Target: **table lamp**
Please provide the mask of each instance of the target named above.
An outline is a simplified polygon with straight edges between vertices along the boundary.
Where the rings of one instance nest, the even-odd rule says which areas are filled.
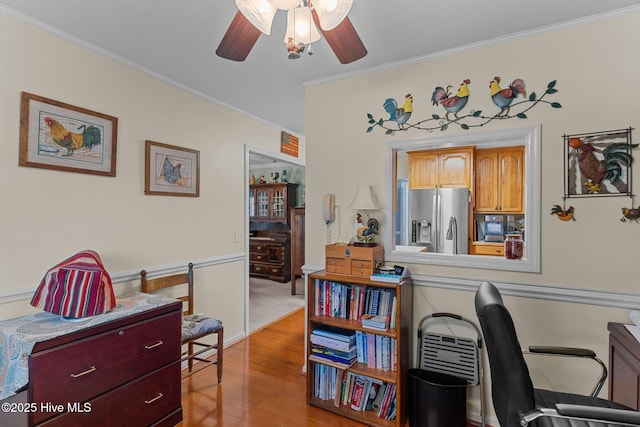
[[[378,233],[378,221],[374,218],[370,218],[364,222],[363,214],[367,216],[367,211],[380,210],[381,206],[378,201],[371,185],[360,184],[357,188],[355,195],[351,203],[349,204],[348,209],[357,211],[355,226],[356,230],[356,235],[353,244],[357,246],[376,246],[377,244],[373,241],[374,235]]]

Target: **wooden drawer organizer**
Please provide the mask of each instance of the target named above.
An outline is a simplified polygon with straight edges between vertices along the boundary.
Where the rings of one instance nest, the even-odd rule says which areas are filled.
[[[336,245],[326,245],[325,249],[326,261],[325,269],[327,273],[336,274],[350,275],[368,278],[372,274],[384,263],[384,249],[382,245],[378,245],[373,247],[363,247],[347,245],[346,246]]]

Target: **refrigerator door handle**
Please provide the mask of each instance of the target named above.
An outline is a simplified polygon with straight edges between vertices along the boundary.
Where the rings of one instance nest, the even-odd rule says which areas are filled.
[[[439,252],[441,243],[439,237],[440,231],[442,228],[440,210],[440,195],[436,188],[436,191],[433,197],[433,208],[432,219],[435,226],[431,228],[431,240],[433,243],[435,252]]]

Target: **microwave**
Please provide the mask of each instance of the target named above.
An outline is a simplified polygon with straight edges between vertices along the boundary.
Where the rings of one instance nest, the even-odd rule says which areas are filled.
[[[484,225],[483,229],[485,242],[503,242],[505,233],[505,225],[504,216],[500,215],[486,215],[484,219]]]

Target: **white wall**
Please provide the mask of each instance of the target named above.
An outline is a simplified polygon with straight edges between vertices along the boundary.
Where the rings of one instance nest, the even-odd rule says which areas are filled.
[[[413,275],[449,278],[494,281],[507,284],[544,285],[571,293],[573,289],[637,294],[639,223],[621,223],[621,207],[633,204],[628,197],[568,199],[575,208],[577,221],[568,223],[560,221],[549,213],[553,204],[563,204],[563,134],[613,130],[631,127],[637,129],[640,124],[637,105],[640,93],[637,77],[640,73],[640,56],[636,44],[640,15],[637,9],[623,16],[612,16],[551,31],[479,46],[396,67],[377,70],[336,81],[307,87],[306,117],[314,118],[307,122],[307,216],[306,263],[310,266],[323,267],[326,235],[320,207],[323,193],[335,193],[340,216],[331,227],[333,239],[350,230],[354,214],[346,209],[358,183],[372,184],[382,203],[391,203],[384,199],[385,147],[386,142],[541,124],[542,134],[541,230],[542,270],[540,274],[520,273],[427,265],[409,265]],[[432,113],[444,115],[444,108],[432,106],[430,99],[434,87],[452,85],[455,89],[465,79],[471,79],[469,103],[463,112],[479,109],[491,116],[498,111],[489,98],[489,82],[497,75],[502,77],[504,86],[517,77],[525,80],[528,92],[544,93],[548,83],[556,79],[558,92],[547,99],[563,104],[559,110],[542,104],[527,112],[528,118],[493,121],[481,129],[461,130],[452,125],[445,133],[413,130],[387,135],[379,128],[367,133],[367,112],[376,118],[385,117],[383,102],[389,96],[401,101],[408,92],[414,96],[414,110],[411,122],[430,117]],[[592,347],[605,361],[608,357],[607,321],[626,321],[629,309],[592,305],[507,297],[506,302],[511,309],[524,347],[533,344],[580,346]],[[437,311],[449,311],[475,320],[472,292],[418,286],[415,295],[413,332],[422,316]],[[563,368],[545,377],[540,385],[561,386],[572,385],[571,390],[587,392],[593,381],[581,371]],[[633,187],[638,188],[640,150],[635,150]],[[529,360],[534,373],[549,362]]]
[[[0,318],[8,318],[33,311],[24,297],[34,290],[48,268],[83,248],[99,252],[111,276],[126,277],[143,269],[161,269],[198,261],[205,266],[195,271],[198,312],[212,313],[224,321],[227,338],[244,334],[245,292],[245,242],[235,242],[235,230],[245,231],[245,143],[276,154],[280,149],[280,129],[185,91],[124,64],[98,54],[0,13],[0,55],[3,59],[0,69],[0,197],[2,201],[0,263]],[[105,177],[18,166],[20,91],[26,92],[118,117],[117,177]],[[200,198],[144,196],[144,141],[148,140],[200,150]],[[138,282],[115,284],[117,293],[139,290]],[[304,141],[300,140],[300,159],[304,159]]]

